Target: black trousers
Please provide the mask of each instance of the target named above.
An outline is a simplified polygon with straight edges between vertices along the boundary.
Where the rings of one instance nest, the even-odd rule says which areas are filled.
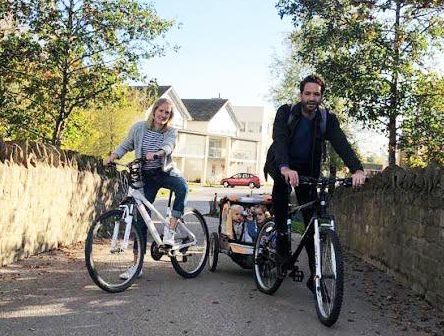
[[[292,189],[285,181],[283,177],[280,175],[275,177],[272,191],[273,210],[278,234],[278,250],[281,255],[289,252],[288,239],[288,231],[287,226],[288,212],[289,196]],[[301,185],[295,188],[296,196],[299,204],[301,205],[316,199],[316,191],[314,186]],[[308,233],[307,239],[305,246],[308,258],[310,271],[313,275],[315,270],[314,241],[314,227],[312,227]],[[302,211],[305,227],[307,227],[313,214],[314,209],[307,209]],[[299,173],[301,175],[305,174]]]

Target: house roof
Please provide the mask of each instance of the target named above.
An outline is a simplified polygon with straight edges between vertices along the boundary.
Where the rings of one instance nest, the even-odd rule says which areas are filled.
[[[211,120],[214,116],[228,101],[228,99],[215,98],[211,99],[182,99],[183,103],[192,117],[196,121],[207,121]]]
[[[159,97],[161,96],[167,91],[171,88],[173,87],[171,86],[158,86],[158,91],[157,89]]]
[[[154,86],[145,84],[143,85],[138,85],[132,86],[133,88],[142,90],[143,89],[147,89],[151,92],[153,92],[153,90],[156,90],[158,97],[160,97],[170,89],[173,87],[171,86]]]

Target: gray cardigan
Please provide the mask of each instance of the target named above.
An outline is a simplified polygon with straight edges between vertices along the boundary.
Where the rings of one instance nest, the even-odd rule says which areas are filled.
[[[121,143],[113,153],[119,158],[120,158],[128,152],[134,150],[136,158],[143,158],[142,148],[143,138],[146,131],[148,130],[146,121],[141,121],[134,124],[131,128],[126,139]],[[180,172],[174,167],[171,155],[176,143],[177,133],[177,129],[169,126],[163,134],[164,138],[161,148],[165,153],[162,170],[173,176],[180,176]]]

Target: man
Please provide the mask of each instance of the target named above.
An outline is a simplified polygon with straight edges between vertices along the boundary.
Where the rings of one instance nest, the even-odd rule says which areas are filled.
[[[300,204],[308,202],[316,198],[316,192],[314,188],[306,185],[299,186],[299,176],[319,177],[322,153],[322,139],[329,140],[335,150],[352,173],[352,183],[354,188],[364,184],[365,178],[362,166],[340,127],[336,116],[326,111],[321,112],[319,107],[323,97],[325,85],[321,78],[315,75],[311,75],[302,80],[300,84],[300,102],[295,105],[286,104],[279,108],[274,121],[273,132],[273,142],[268,152],[264,170],[265,175],[270,174],[274,181],[272,195],[273,208],[278,235],[277,244],[278,253],[285,272],[286,264],[290,256],[289,252],[287,226],[288,208],[288,197],[291,190],[290,186],[295,188],[297,199]],[[306,283],[308,287],[313,293],[314,289],[313,276],[315,269],[313,231],[310,238],[307,242],[306,247],[311,275]],[[303,211],[304,222],[307,227],[312,214],[312,210]]]

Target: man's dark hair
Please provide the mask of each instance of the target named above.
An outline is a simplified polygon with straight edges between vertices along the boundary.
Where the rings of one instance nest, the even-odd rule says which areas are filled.
[[[300,93],[302,93],[307,83],[313,83],[317,84],[321,86],[321,94],[323,94],[325,89],[325,84],[323,80],[320,76],[314,75],[309,75],[302,80],[300,84]]]

